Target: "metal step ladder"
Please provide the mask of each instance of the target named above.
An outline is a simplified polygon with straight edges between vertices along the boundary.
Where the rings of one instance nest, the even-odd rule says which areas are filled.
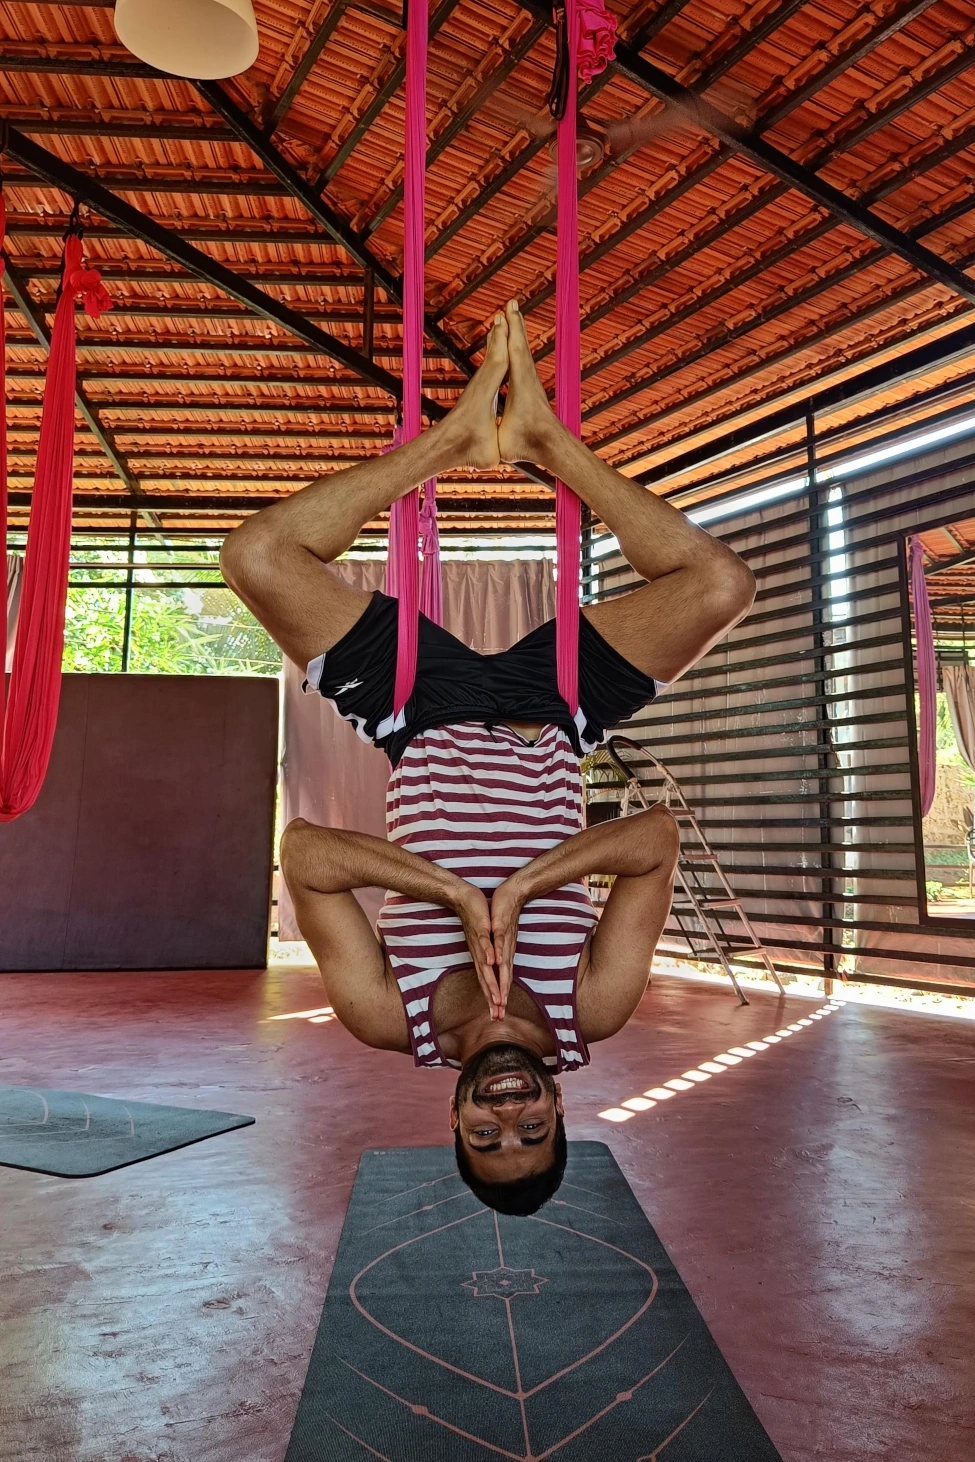
[[[669,929],[687,943],[692,959],[720,963],[742,1004],[748,1003],[730,960],[750,956],[762,966],[783,995],[785,991],[778,971],[755,930],[740,898],[736,895],[693,809],[688,803],[678,782],[663,763],[645,748],[628,738],[615,736],[608,741],[604,755],[624,781],[618,810],[620,817],[661,804],[669,808],[680,828],[681,840],[671,917],[677,927]],[[648,786],[647,772],[660,786]]]

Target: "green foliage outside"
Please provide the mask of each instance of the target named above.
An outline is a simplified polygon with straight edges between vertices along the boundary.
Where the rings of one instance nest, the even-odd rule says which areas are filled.
[[[163,563],[146,564],[146,552],[138,553],[132,602],[129,669],[133,673],[239,675],[277,675],[281,668],[281,654],[269,636],[230,590],[215,582],[217,549],[174,550]],[[93,673],[118,672],[122,669],[126,591],[117,584],[126,567],[123,549],[74,549],[72,557],[75,564],[119,562],[119,569],[81,568],[72,570],[72,580],[83,579],[86,587],[69,587],[65,624],[64,671]],[[213,558],[214,570],[181,569],[181,562],[198,563],[205,558]],[[196,580],[193,587],[153,587],[180,578]]]

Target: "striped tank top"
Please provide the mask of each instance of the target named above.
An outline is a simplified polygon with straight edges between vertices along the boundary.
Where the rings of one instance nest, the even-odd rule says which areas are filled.
[[[505,724],[490,727],[471,722],[429,729],[412,739],[388,782],[387,831],[391,841],[452,871],[489,895],[502,881],[526,863],[580,831],[582,824],[582,788],[578,760],[563,729],[546,725],[533,745]],[[520,915],[513,980],[533,1000],[553,1037],[557,1054],[543,1058],[556,1072],[588,1065],[590,1057],[578,1025],[576,992],[578,961],[597,918],[585,886],[578,881],[525,904]],[[459,917],[447,908],[389,891],[377,924],[403,1000],[416,1066],[459,1066],[442,1053],[432,1019],[433,994],[443,977],[472,963]]]

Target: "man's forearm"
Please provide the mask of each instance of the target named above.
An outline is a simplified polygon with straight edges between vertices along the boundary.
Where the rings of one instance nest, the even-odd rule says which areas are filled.
[[[288,883],[296,876],[307,887],[322,893],[344,892],[356,888],[373,886],[394,891],[419,900],[452,907],[465,888],[464,881],[449,871],[386,840],[366,834],[319,827],[297,819],[286,830],[282,841],[281,860]]]
[[[528,863],[512,877],[527,901],[542,896],[591,874],[639,877],[649,873],[667,856],[668,841],[661,837],[661,819],[670,816],[661,808],[598,824],[575,835]]]

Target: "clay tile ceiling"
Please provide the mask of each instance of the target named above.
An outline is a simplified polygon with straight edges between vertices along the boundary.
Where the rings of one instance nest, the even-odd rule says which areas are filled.
[[[76,192],[94,179],[130,209],[121,220],[96,200],[83,207],[87,256],[102,269],[116,305],[110,314],[80,323],[79,504],[170,512],[224,507],[228,519],[318,474],[377,450],[391,437],[401,353],[399,290],[402,230],[403,29],[400,10],[382,0],[256,0],[261,54],[251,71],[231,82],[198,84],[153,73],[117,43],[110,4],[5,2],[0,9],[0,115],[13,129],[4,161],[12,491],[21,510],[27,500],[61,241]],[[615,64],[583,91],[581,109],[601,155],[579,178],[585,440],[612,462],[636,474],[827,385],[934,341],[926,373],[889,386],[887,402],[960,380],[971,363],[951,344],[972,320],[975,194],[975,4],[970,0],[655,0],[613,5],[622,41]],[[450,406],[480,356],[486,324],[500,300],[520,297],[545,384],[553,382],[554,180],[544,102],[553,60],[553,31],[545,5],[501,0],[431,0],[426,384],[432,411]],[[545,487],[503,472],[443,482],[443,506],[479,523],[496,510],[525,525],[548,521]],[[189,262],[173,260],[167,239],[192,245]]]

